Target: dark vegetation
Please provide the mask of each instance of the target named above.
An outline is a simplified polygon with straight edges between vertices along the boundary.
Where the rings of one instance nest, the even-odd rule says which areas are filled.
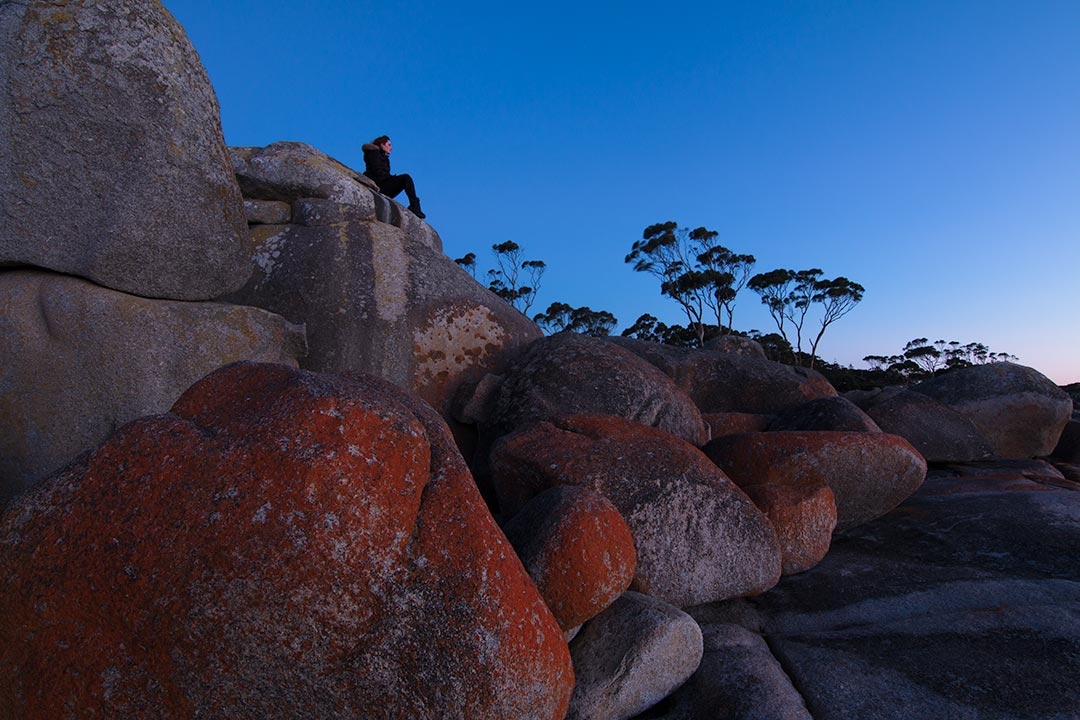
[[[942,372],[989,362],[1014,361],[1019,358],[1004,352],[992,352],[986,344],[916,338],[907,343],[898,354],[864,356],[868,370],[833,364],[818,358],[819,346],[827,329],[854,309],[866,293],[862,285],[842,276],[828,279],[819,268],[799,270],[780,268],[752,275],[756,257],[737,253],[717,242],[719,234],[702,226],[692,230],[671,221],[648,226],[624,260],[636,270],[656,277],[661,295],[677,303],[687,323],[667,325],[651,314],[643,314],[622,332],[622,336],[683,347],[704,347],[713,338],[731,334],[755,339],[773,361],[812,368],[824,374],[839,392],[918,382]],[[492,246],[495,264],[485,275],[490,290],[527,315],[535,302],[546,263],[525,258],[521,247],[509,240]],[[608,336],[619,322],[610,312],[553,301],[546,310],[531,317],[546,333],[573,332],[594,336]],[[744,288],[758,295],[776,325],[776,332],[736,331],[733,324],[735,301]],[[470,253],[455,261],[477,278],[476,254]]]

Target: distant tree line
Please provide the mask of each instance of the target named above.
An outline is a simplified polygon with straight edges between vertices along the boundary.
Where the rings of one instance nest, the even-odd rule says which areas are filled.
[[[821,361],[817,354],[825,331],[855,308],[865,294],[863,286],[845,277],[826,278],[820,268],[797,270],[781,268],[752,275],[756,257],[737,253],[718,242],[719,233],[704,227],[689,229],[670,221],[648,226],[624,259],[635,271],[650,274],[659,281],[661,296],[674,300],[687,320],[686,325],[666,324],[651,314],[643,314],[620,334],[627,337],[678,346],[701,347],[717,336],[735,334],[756,339],[771,360],[819,369],[840,390],[913,382],[944,371],[970,365],[1018,359],[1007,353],[993,353],[985,344],[915,338],[898,355],[869,355],[864,358],[870,370],[858,370]],[[546,264],[539,260],[526,259],[520,246],[509,240],[492,246],[494,266],[485,273],[489,289],[526,315],[534,305]],[[546,310],[531,317],[546,333],[571,332],[603,337],[613,332],[619,321],[610,312],[553,301]],[[777,332],[735,331],[733,323],[736,299],[745,288],[757,294],[775,323]],[[476,278],[478,270],[474,252],[454,260]]]

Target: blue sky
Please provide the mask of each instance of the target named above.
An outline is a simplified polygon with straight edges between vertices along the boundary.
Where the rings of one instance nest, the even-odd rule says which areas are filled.
[[[647,225],[670,220],[717,230],[724,246],[757,257],[756,270],[821,268],[827,277],[846,276],[867,288],[863,302],[826,332],[819,353],[828,360],[863,368],[862,356],[898,353],[912,337],[987,343],[1063,384],[1080,379],[1080,1],[976,1],[589,3],[428,2],[164,0],[200,53],[220,100],[226,143],[259,146],[282,140],[303,141],[362,171],[361,144],[384,132],[394,139],[393,171],[413,174],[426,213],[451,258],[473,251],[486,268],[492,245],[511,239],[548,266],[533,314],[555,301],[611,311],[625,328],[646,311],[669,323],[686,322],[675,303],[660,296],[656,279],[635,272],[622,260]],[[735,328],[775,330],[757,296],[745,290],[736,303]]]

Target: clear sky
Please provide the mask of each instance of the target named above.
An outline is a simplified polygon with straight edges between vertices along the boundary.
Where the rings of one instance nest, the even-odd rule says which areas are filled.
[[[1076,0],[918,0],[686,2],[379,2],[360,0],[164,0],[185,27],[217,90],[227,144],[260,146],[281,140],[303,141],[362,171],[361,144],[384,132],[393,138],[392,171],[412,173],[428,217],[452,259],[473,251],[486,269],[492,245],[511,239],[548,266],[533,314],[555,301],[611,311],[625,328],[646,311],[669,323],[686,323],[674,301],[661,297],[656,279],[633,272],[623,259],[647,225],[665,221],[717,230],[725,247],[757,256],[756,270],[822,268],[826,277],[846,276],[867,288],[863,302],[827,331],[819,351],[824,359],[864,369],[863,356],[895,354],[913,337],[987,343],[1063,384],[1080,380],[1080,5]],[[757,295],[745,290],[736,303],[734,326],[741,330],[775,330]]]

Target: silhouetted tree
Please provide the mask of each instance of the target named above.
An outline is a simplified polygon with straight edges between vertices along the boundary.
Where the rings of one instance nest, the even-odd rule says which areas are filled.
[[[654,275],[661,282],[661,294],[675,300],[686,315],[689,327],[695,332],[699,346],[705,342],[705,310],[711,310],[721,331],[724,327],[723,316],[726,310],[730,324],[735,297],[746,281],[745,277],[755,261],[751,255],[736,255],[716,242],[717,232],[701,227],[695,229],[679,228],[674,221],[650,225],[644,231],[641,240],[635,242],[624,262],[633,264],[634,270]]]
[[[792,357],[796,365],[801,365],[807,356],[803,350],[805,325],[813,308],[821,307],[819,331],[809,340],[809,367],[813,368],[816,360],[817,349],[827,327],[848,313],[862,298],[865,291],[861,285],[842,277],[831,280],[823,279],[821,269],[797,270],[779,269],[756,275],[749,280],[748,287],[759,294],[763,303],[768,309],[783,339],[790,344],[789,328],[795,335]]]
[[[617,319],[609,311],[594,311],[586,306],[575,308],[565,303],[555,302],[548,307],[546,312],[535,315],[533,319],[546,333],[551,334],[567,331],[597,337],[608,336],[618,323]]]

